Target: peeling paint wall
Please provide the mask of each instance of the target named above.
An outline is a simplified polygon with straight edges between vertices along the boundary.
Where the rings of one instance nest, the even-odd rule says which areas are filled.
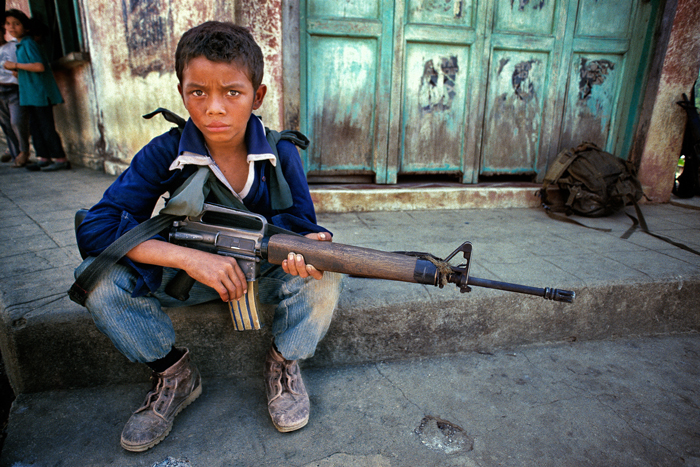
[[[29,12],[28,1],[26,0],[6,0],[5,5],[6,10],[14,9],[18,9],[22,11],[29,16],[30,10]]]
[[[686,123],[686,112],[676,104],[683,93],[688,93],[697,77],[700,66],[700,11],[695,0],[678,0],[670,38],[663,63],[659,85],[649,124],[646,143],[642,152],[639,170],[639,178],[646,195],[654,202],[667,202],[670,198],[677,162],[680,155],[683,133]]]
[[[236,19],[237,24],[245,25],[251,28],[252,33],[262,50],[265,62],[263,83],[267,85],[267,93],[262,108],[256,113],[260,115],[267,126],[271,128],[282,129],[284,122],[284,109],[283,98],[284,94],[283,63],[282,57],[284,48],[282,42],[282,0],[236,0]]]
[[[151,139],[173,126],[162,119],[144,120],[141,116],[159,107],[168,108],[183,116],[187,115],[177,90],[177,79],[174,72],[174,52],[180,36],[188,29],[210,19],[233,20],[234,12],[230,2],[196,2],[192,0],[173,2],[166,0],[149,1],[145,0],[83,0],[81,5],[85,21],[83,27],[91,60],[88,73],[93,95],[90,105],[93,153],[84,163],[93,167],[103,161],[105,172],[118,173],[126,167],[135,153]]]

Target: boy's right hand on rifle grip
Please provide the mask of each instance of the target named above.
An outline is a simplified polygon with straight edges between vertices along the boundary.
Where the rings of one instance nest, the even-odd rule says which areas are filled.
[[[242,297],[247,290],[247,281],[245,275],[238,264],[235,258],[204,252],[192,249],[188,259],[188,265],[184,268],[188,275],[197,281],[213,288],[217,291],[224,302],[234,301]]]

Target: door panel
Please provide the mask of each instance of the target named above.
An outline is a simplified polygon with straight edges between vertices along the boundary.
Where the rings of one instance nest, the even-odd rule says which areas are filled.
[[[541,145],[552,137],[551,125],[547,125],[553,111],[551,103],[556,100],[556,89],[550,86],[552,71],[551,67],[560,55],[562,44],[555,39],[563,36],[564,24],[557,21],[561,0],[494,0],[493,27],[491,38],[487,87],[485,93],[485,113],[481,143],[480,176],[498,175],[531,174],[537,173]]]
[[[409,0],[406,2],[407,18],[407,24],[427,24],[443,26],[448,25],[467,27],[473,27],[474,13],[473,0]]]
[[[355,0],[332,1],[320,0],[309,0],[307,4],[308,17],[347,18],[379,19],[380,5],[379,1]]]
[[[375,91],[376,86],[378,46],[376,39],[365,39],[341,37],[316,37],[311,39],[308,48],[309,58],[312,63],[319,64],[309,76],[308,83],[313,92],[307,96],[308,105],[314,136],[307,163],[307,169],[312,172],[331,167],[335,170],[362,172],[371,172],[373,168],[373,143],[372,134],[374,110],[376,106]]]
[[[406,62],[404,80],[403,121],[400,172],[404,174],[422,172],[460,172],[462,167],[462,147],[464,131],[465,102],[468,77],[469,49],[464,46],[460,47],[432,44],[408,43],[406,47]]]
[[[547,71],[549,67],[549,52],[539,52],[504,50],[494,50],[492,55],[489,84],[486,101],[487,106],[482,155],[481,173],[487,175],[501,173],[535,173],[543,115],[544,99],[547,94]]]
[[[628,38],[635,0],[579,0],[579,5],[575,32],[576,36],[623,38]]]
[[[542,35],[549,34],[553,34],[555,27],[554,17],[557,2],[552,0],[538,0],[531,2],[527,0],[495,0],[494,32],[506,32],[529,33]]]
[[[389,0],[350,0],[341,2],[321,0],[309,0],[301,12],[302,30],[300,48],[305,65],[301,69],[301,130],[309,136],[311,143],[303,155],[309,181],[369,181],[384,182],[386,169],[386,145],[389,104],[393,27],[387,16],[392,14]]]
[[[392,115],[392,127],[400,130],[400,140],[398,145],[389,148],[389,158],[396,161],[397,168],[388,167],[388,173],[402,175],[428,173],[454,174],[459,175],[465,173],[465,164],[471,167],[474,163],[465,161],[465,135],[470,124],[467,120],[469,89],[473,84],[470,79],[472,71],[470,54],[474,43],[477,38],[474,26],[476,21],[475,1],[470,0],[407,0],[402,25],[402,37],[398,44],[404,58],[394,67],[402,72],[394,77],[394,92],[391,99],[400,98],[400,111]]]
[[[623,83],[634,83],[634,71],[627,64],[632,48],[631,33],[632,20],[637,14],[636,9],[639,4],[636,0],[579,0],[575,29],[573,33],[573,45],[570,54],[565,104],[559,148],[572,148],[584,141],[592,142],[611,152],[620,154],[624,149],[614,147],[618,132],[623,131],[625,126],[621,124],[619,116],[628,112],[625,108],[630,105],[629,95],[621,92]]]
[[[577,53],[574,57],[570,74],[560,147],[566,148],[578,146],[585,136],[585,141],[592,142],[602,148],[606,148],[611,135],[614,130],[615,117],[619,102],[618,95],[622,76],[624,76],[624,58],[620,55],[585,54]]]

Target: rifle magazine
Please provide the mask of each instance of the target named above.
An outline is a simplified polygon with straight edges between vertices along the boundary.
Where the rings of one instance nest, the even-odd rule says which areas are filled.
[[[239,299],[228,303],[234,327],[237,331],[256,330],[261,329],[261,325],[258,312],[259,308],[258,297],[257,281],[247,281],[248,291]]]

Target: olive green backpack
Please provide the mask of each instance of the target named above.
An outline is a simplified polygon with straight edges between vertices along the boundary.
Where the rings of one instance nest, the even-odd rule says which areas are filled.
[[[615,213],[629,204],[636,204],[643,196],[641,185],[636,176],[634,167],[631,163],[602,150],[593,143],[584,143],[573,149],[568,149],[560,153],[546,173],[541,193],[543,203],[549,212],[562,212],[568,215],[575,214],[587,217],[604,217]],[[551,186],[558,187],[561,200],[551,199],[546,190]]]
[[[573,214],[586,217],[601,217],[608,216],[622,210],[631,203],[634,207],[637,217],[625,212],[634,224],[620,237],[626,240],[638,229],[649,235],[700,256],[699,252],[685,245],[649,231],[638,202],[644,195],[641,185],[636,176],[636,170],[632,163],[602,150],[593,143],[585,142],[575,148],[560,152],[546,173],[540,195],[545,212],[552,218],[608,233],[611,229],[588,226],[568,217]],[[559,188],[551,193],[549,188]]]

